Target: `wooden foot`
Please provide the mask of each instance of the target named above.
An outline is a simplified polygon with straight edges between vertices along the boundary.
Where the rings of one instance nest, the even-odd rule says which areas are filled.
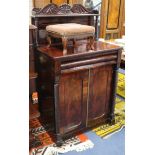
[[[56,144],[58,147],[62,146],[63,142],[63,141],[60,135],[57,135],[56,138]]]
[[[67,37],[63,37],[62,39],[63,49],[63,54],[66,55],[67,53],[67,48],[68,38]]]
[[[115,123],[115,118],[113,113],[110,117],[109,125],[110,123],[110,125],[114,125]]]

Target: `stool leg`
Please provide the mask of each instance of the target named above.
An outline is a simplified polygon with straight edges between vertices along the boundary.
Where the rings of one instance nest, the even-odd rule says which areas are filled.
[[[73,39],[73,45],[75,49],[77,46],[76,39]]]
[[[89,50],[90,50],[90,43],[89,45],[90,38],[88,36],[87,41],[86,49]]]
[[[93,50],[94,50],[94,36],[91,36],[90,39],[90,49]]]
[[[87,50],[94,50],[94,36],[90,36],[92,37],[88,37],[87,40]]]
[[[50,47],[52,42],[51,39],[50,35],[47,35],[47,39],[48,43],[47,47],[49,48]]]
[[[62,37],[63,50],[63,54],[67,54],[67,48],[68,38],[66,37]]]

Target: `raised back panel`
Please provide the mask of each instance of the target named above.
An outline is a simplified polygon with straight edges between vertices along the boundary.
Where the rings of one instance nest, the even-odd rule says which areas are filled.
[[[36,44],[38,45],[45,44],[47,43],[46,36],[46,31],[45,29],[47,25],[55,24],[68,23],[75,23],[87,25],[95,26],[96,30],[96,32],[95,34],[97,38],[97,20],[96,18],[96,22],[94,22],[94,16],[97,18],[98,14],[98,12],[94,12],[92,9],[91,11],[85,8],[83,5],[79,4],[73,4],[73,6],[72,6],[68,4],[57,5],[53,3],[51,3],[42,8],[33,8],[32,12],[32,16],[31,19],[33,24],[37,26],[37,35]]]

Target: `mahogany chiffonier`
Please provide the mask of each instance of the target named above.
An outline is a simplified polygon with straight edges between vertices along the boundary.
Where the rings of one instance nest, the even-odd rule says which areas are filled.
[[[53,131],[56,137],[57,145],[61,145],[63,143],[63,139],[67,137],[76,132],[86,129],[95,125],[99,123],[108,122],[112,123],[114,120],[114,112],[115,98],[117,75],[117,71],[119,67],[121,59],[121,48],[117,46],[97,41],[94,44],[94,50],[86,50],[86,41],[78,41],[78,48],[68,47],[67,54],[64,55],[62,49],[56,48],[55,47],[47,48],[47,46],[43,46],[38,48],[36,53],[37,55],[37,64],[39,96],[39,104],[44,105],[50,102],[50,108],[52,109],[54,126]],[[40,109],[42,109],[41,105]]]

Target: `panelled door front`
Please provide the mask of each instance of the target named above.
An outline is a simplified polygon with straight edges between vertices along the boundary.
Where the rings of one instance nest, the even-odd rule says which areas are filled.
[[[88,70],[83,70],[85,71],[77,71],[70,73],[63,73],[60,79],[59,92],[59,100],[60,112],[59,110],[60,118],[60,123],[59,121],[60,133],[62,134],[66,133],[75,129],[82,128],[86,126],[86,116],[87,106],[88,88]]]
[[[88,123],[96,121],[103,118],[107,113],[108,115],[109,110],[109,106],[111,90],[112,72],[112,66],[100,66],[102,67],[93,68],[91,69],[90,74],[89,94],[88,114]]]

